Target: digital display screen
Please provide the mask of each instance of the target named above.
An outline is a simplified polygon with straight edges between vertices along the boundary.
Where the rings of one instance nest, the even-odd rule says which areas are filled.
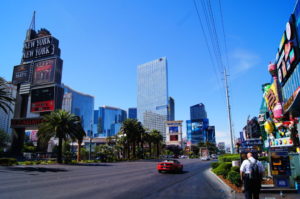
[[[12,80],[13,84],[24,83],[24,82],[28,82],[30,73],[30,65],[28,64],[24,64],[26,65],[19,65],[14,67],[13,76]]]
[[[170,126],[169,128],[169,132],[170,134],[174,133],[178,133],[178,126]]]
[[[170,141],[178,141],[178,135],[170,135]]]
[[[40,112],[53,111],[55,108],[54,91],[54,87],[47,87],[49,88],[34,89],[31,93],[31,112]]]
[[[54,82],[54,72],[56,61],[56,59],[49,59],[47,60],[39,61],[34,64],[34,71],[33,84],[37,85],[38,84],[50,83]]]

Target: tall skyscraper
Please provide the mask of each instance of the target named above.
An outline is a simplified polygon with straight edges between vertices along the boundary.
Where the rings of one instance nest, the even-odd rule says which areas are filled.
[[[170,121],[174,121],[175,119],[175,102],[173,98],[171,97],[169,97],[168,106],[169,104],[168,109],[169,114],[168,112],[169,117],[168,120]]]
[[[131,119],[137,119],[137,108],[129,108],[128,111],[128,118]]]
[[[119,108],[112,107],[108,106],[104,106],[99,108],[99,110],[95,110],[94,113],[94,123],[93,132],[96,138],[97,137],[108,137],[116,135],[120,130],[123,121],[127,118],[127,114],[126,111]]]
[[[68,111],[73,114],[80,117],[81,119],[82,125],[87,135],[90,135],[90,133],[92,129],[93,121],[94,101],[94,97],[90,95],[79,92],[65,85],[63,85],[64,91],[63,101],[62,105],[62,109]]]
[[[203,119],[207,118],[207,114],[205,109],[205,105],[202,103],[198,104],[197,104],[190,107],[190,119],[192,120],[196,120]]]
[[[169,120],[168,111],[168,76],[167,61],[166,56],[147,63],[138,66],[137,73],[137,85],[138,88],[137,93],[137,112],[138,120],[141,121],[145,128],[150,130],[155,129],[161,132],[165,139],[165,121]]]
[[[199,144],[200,142],[205,143],[206,141],[210,141],[208,139],[208,132],[209,120],[207,119],[200,119],[198,120],[188,120],[186,121],[187,131],[187,146],[190,146]]]

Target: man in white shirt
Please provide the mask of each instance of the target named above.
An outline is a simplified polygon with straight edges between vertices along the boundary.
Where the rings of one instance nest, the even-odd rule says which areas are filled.
[[[261,186],[261,183],[262,177],[264,173],[264,168],[261,162],[257,160],[253,157],[252,153],[248,153],[247,155],[247,159],[244,160],[240,168],[240,172],[241,178],[244,184],[245,196],[246,199],[259,199],[259,194]]]

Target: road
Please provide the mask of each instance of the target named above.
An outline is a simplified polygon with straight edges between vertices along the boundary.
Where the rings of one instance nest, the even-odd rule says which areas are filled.
[[[153,199],[151,198],[205,198],[214,199],[231,198],[228,191],[225,186],[221,183],[209,172],[210,162],[204,162],[197,159],[180,160],[184,166],[184,172],[181,174],[159,174],[156,170],[156,162],[152,161],[123,162],[117,163],[103,163],[96,165],[87,166],[51,165],[26,166],[4,167],[0,167],[0,199],[10,198],[15,199],[20,198],[24,199],[28,198],[32,199],[37,198],[128,198],[132,199],[137,198]]]

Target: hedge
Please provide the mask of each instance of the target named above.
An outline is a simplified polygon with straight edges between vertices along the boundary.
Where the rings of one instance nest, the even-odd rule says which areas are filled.
[[[216,168],[212,170],[216,175],[221,175],[225,178],[227,177],[228,171],[229,173],[231,166],[232,168],[232,163],[230,162],[224,162],[222,163]]]
[[[240,167],[238,166],[235,166],[231,167],[230,171],[234,171],[239,173],[240,171]]]
[[[229,171],[227,177],[228,180],[233,184],[239,187],[240,185],[241,187],[241,184],[240,173],[235,171]]]
[[[230,163],[235,160],[240,160],[240,155],[238,154],[223,154],[225,155],[221,155],[218,157],[218,161],[221,162],[230,162]]]
[[[264,161],[269,162],[269,157],[265,156],[261,156],[263,157],[258,157],[259,162],[260,161]]]
[[[212,162],[211,165],[212,169],[218,168],[217,167],[221,164],[219,162]]]
[[[15,158],[0,158],[0,165],[3,166],[11,166],[17,164],[18,164]]]

